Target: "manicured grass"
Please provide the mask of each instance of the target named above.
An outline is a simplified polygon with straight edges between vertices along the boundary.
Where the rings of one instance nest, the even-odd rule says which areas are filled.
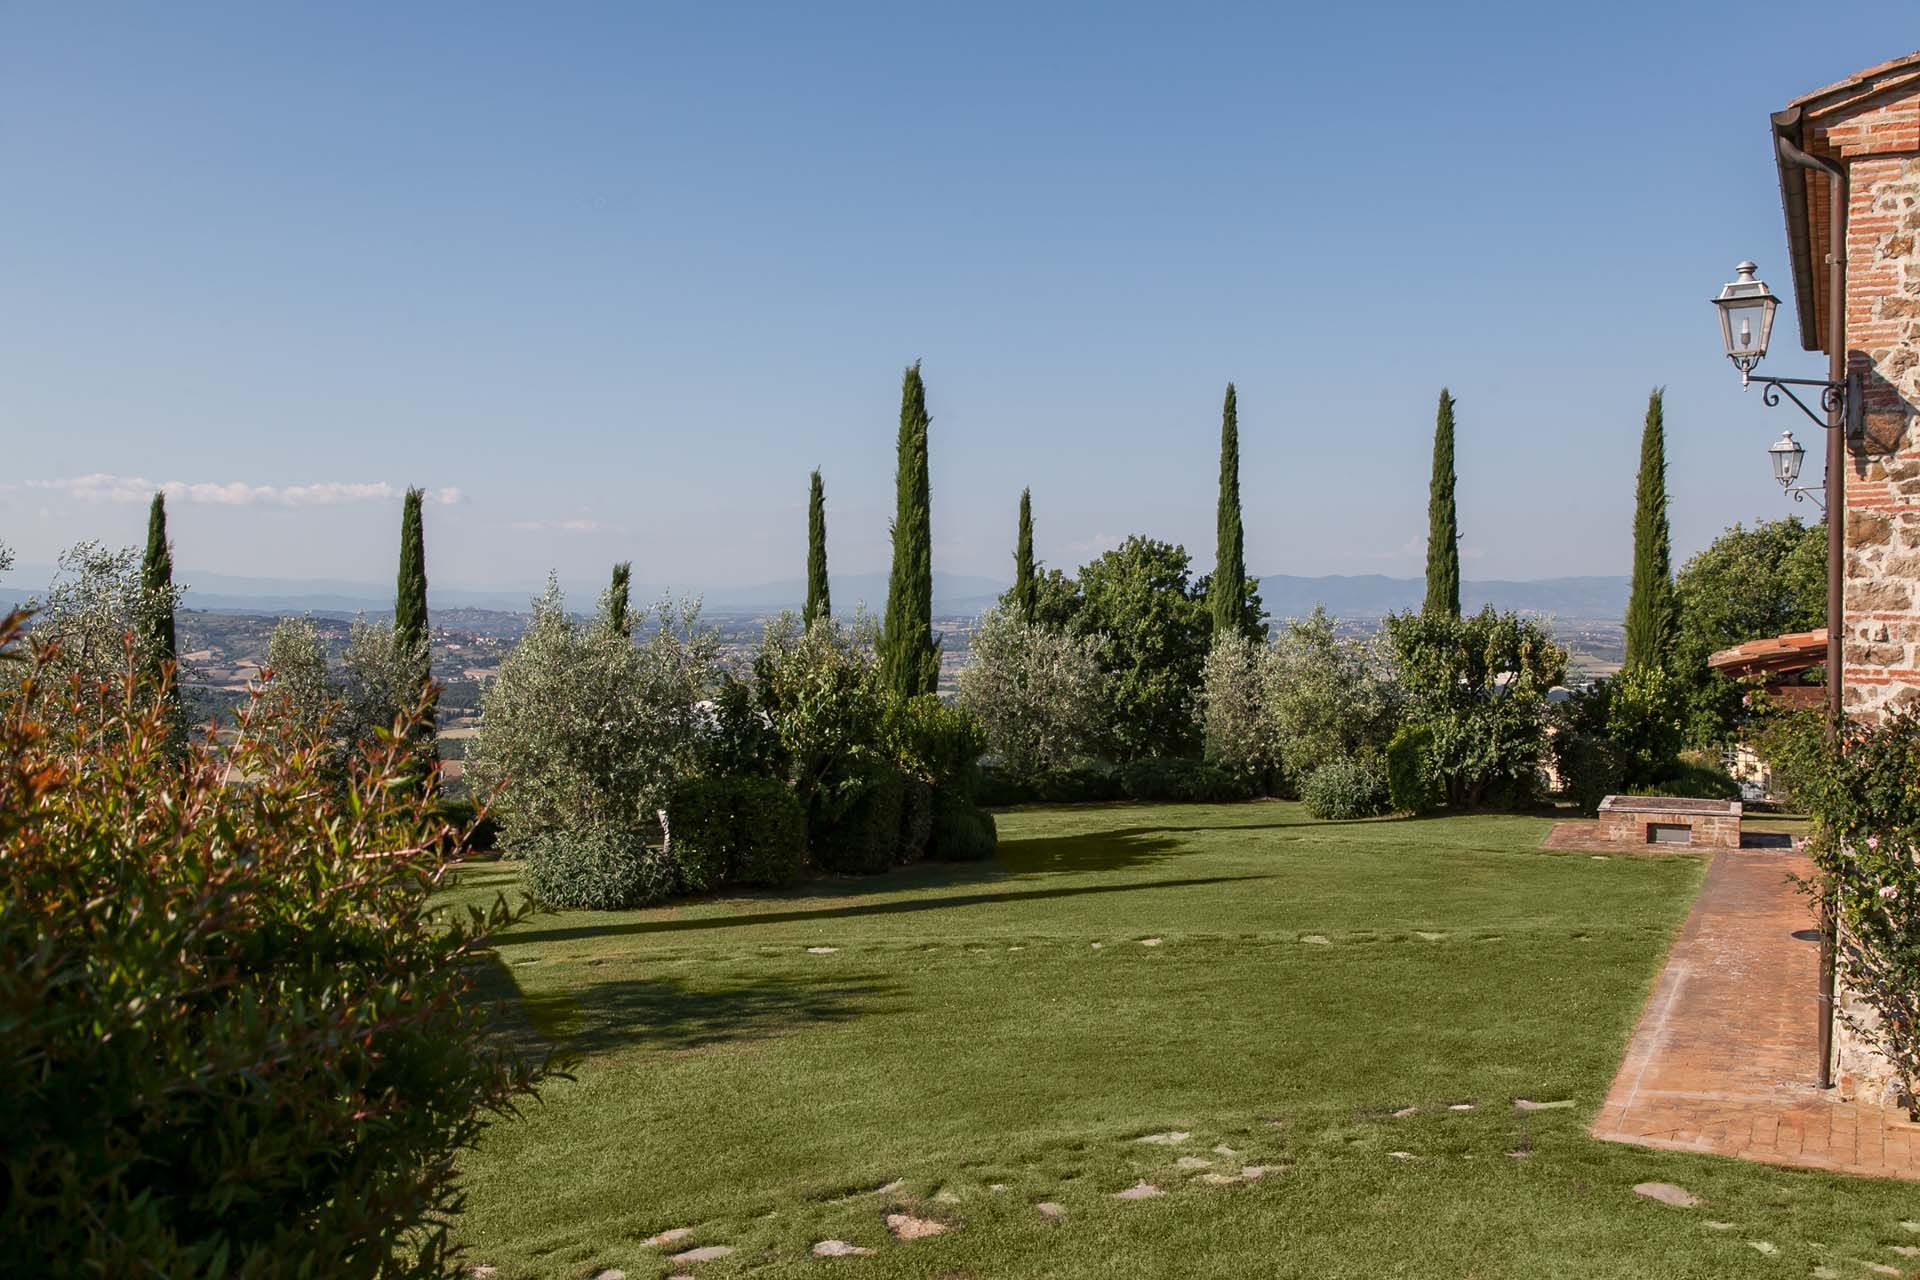
[[[1002,815],[998,865],[912,868],[887,876],[631,913],[540,915],[499,949],[528,1027],[582,1051],[577,1083],[555,1083],[521,1120],[497,1124],[466,1165],[470,1201],[457,1235],[500,1276],[569,1279],[616,1267],[635,1280],[669,1274],[999,1277],[1230,1276],[1628,1277],[1867,1274],[1861,1260],[1900,1264],[1890,1245],[1920,1244],[1915,1188],[1602,1144],[1585,1135],[1668,944],[1700,882],[1700,861],[1542,853],[1546,822],[1517,816],[1315,824],[1292,804],[1032,810]],[[719,1262],[672,1268],[644,1238],[674,1226],[738,1252]],[[953,1223],[947,1234],[902,1245],[887,1235],[883,1215],[901,1210]],[[1632,1194],[1646,1179],[1680,1182],[1707,1202],[1687,1212]],[[511,863],[470,871],[454,899],[515,886]],[[1200,1176],[1249,1164],[1286,1167],[1256,1183],[1209,1188]],[[808,1249],[826,1237],[874,1248],[873,1257],[817,1261]],[[1111,1198],[1144,1177],[1168,1193],[1139,1203]],[[1518,1098],[1574,1101],[1568,1110],[1516,1113]],[[1193,1134],[1175,1147],[1134,1141],[1170,1129]],[[1042,1220],[1038,1201],[1065,1205],[1064,1221]],[[1212,1170],[1179,1170],[1182,1155],[1213,1161]]]

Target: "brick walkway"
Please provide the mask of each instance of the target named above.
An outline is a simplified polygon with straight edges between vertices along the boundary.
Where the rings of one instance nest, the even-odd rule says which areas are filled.
[[[1745,850],[1719,853],[1644,1012],[1613,1085],[1590,1131],[1599,1139],[1875,1176],[1920,1179],[1920,1130],[1896,1126],[1899,1117],[1874,1107],[1845,1103],[1813,1089],[1818,949],[1809,902],[1785,877],[1811,871],[1809,862],[1797,854]]]

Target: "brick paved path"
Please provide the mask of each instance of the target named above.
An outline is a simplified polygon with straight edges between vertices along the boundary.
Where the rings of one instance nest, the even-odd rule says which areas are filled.
[[[1785,878],[1812,870],[1800,855],[1768,851],[1728,851],[1715,855],[1702,890],[1644,1012],[1615,1080],[1590,1132],[1605,1140],[1878,1176],[1920,1179],[1920,1131],[1896,1126],[1899,1117],[1874,1107],[1845,1103],[1814,1090],[1818,948],[1809,901]]]

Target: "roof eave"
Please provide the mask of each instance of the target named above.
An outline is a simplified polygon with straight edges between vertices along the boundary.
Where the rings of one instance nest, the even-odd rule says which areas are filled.
[[[1788,161],[1779,149],[1778,140],[1783,138],[1797,147],[1802,147],[1803,107],[1791,106],[1772,114],[1771,119],[1788,245],[1794,302],[1803,350],[1823,351],[1816,309],[1818,286],[1811,241],[1806,170]]]

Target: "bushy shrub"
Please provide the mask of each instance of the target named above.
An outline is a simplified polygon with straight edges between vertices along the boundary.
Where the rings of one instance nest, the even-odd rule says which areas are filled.
[[[764,777],[696,777],[677,784],[668,803],[669,842],[667,848],[679,888],[689,891],[715,890],[730,885],[782,886],[796,882],[804,873],[806,858],[805,814],[797,799],[783,783]]]
[[[1207,656],[1203,672],[1202,706],[1204,751],[1207,762],[1244,780],[1255,793],[1271,790],[1282,768],[1279,741],[1273,720],[1267,713],[1265,694],[1268,667],[1273,660],[1273,649],[1239,632],[1232,632],[1215,640]]]
[[[980,861],[993,859],[997,853],[997,829],[993,816],[984,809],[959,796],[936,789],[933,796],[930,856],[941,861]]]
[[[1016,776],[993,766],[982,767],[975,789],[975,801],[990,808],[1032,803],[1060,804],[1112,802],[1127,799],[1121,779],[1122,767],[1091,760],[1060,770],[1027,777]]]
[[[1594,813],[1606,796],[1626,791],[1627,770],[1611,742],[1603,736],[1576,730],[1563,729],[1554,739],[1554,750],[1563,793],[1571,799],[1582,812]]]
[[[492,853],[496,847],[498,829],[497,818],[490,808],[483,813],[478,803],[471,797],[447,797],[441,801],[437,814],[438,819],[452,830],[464,836],[464,851],[471,854]]]
[[[1251,797],[1251,785],[1245,780],[1204,762],[1182,758],[1139,759],[1122,767],[1118,775],[1126,798],[1141,802],[1219,803],[1241,801]]]
[[[15,1276],[458,1277],[467,1267],[450,1254],[446,1227],[459,1205],[455,1161],[491,1113],[505,1113],[545,1070],[513,1059],[489,1031],[490,1011],[471,995],[489,935],[521,917],[504,905],[452,918],[429,905],[457,850],[436,817],[437,786],[418,778],[403,733],[375,743],[338,786],[325,772],[331,745],[284,722],[285,699],[255,698],[230,744],[176,740],[165,697],[140,694],[132,662],[105,688],[62,686],[55,654],[18,663],[19,623],[0,623],[0,654],[34,679],[0,687],[0,1034],[0,1160],[5,1163],[0,1268]],[[52,701],[62,703],[57,726],[40,715]]]
[[[1664,777],[1644,785],[1629,788],[1629,793],[1634,795],[1739,800],[1743,794],[1739,782],[1718,766],[1695,760],[1682,759],[1673,763]]]
[[[535,835],[520,845],[526,865],[524,882],[529,892],[543,905],[567,909],[616,910],[643,906],[668,898],[681,887],[673,865],[658,848],[652,847],[632,831],[609,824],[588,823],[553,828]]]
[[[1606,739],[1623,772],[1626,787],[1636,790],[1661,784],[1674,773],[1684,741],[1687,692],[1677,678],[1656,667],[1641,667],[1598,682],[1577,692],[1555,711],[1560,724],[1575,734]]]
[[[976,717],[965,707],[943,703],[933,693],[906,699],[893,698],[888,701],[887,746],[895,762],[909,775],[961,794],[969,794],[976,780],[979,759],[988,746],[985,731]]]
[[[1310,814],[1323,820],[1349,820],[1376,816],[1386,811],[1389,798],[1387,783],[1381,771],[1370,761],[1357,757],[1340,757],[1325,762],[1307,774],[1301,785],[1301,797]]]
[[[788,783],[808,811],[810,831],[824,816],[821,810],[844,801],[843,793],[881,765],[890,765],[887,696],[880,683],[873,651],[875,632],[871,622],[859,618],[851,627],[823,617],[804,627],[793,614],[783,614],[767,625],[743,694],[722,691],[740,707],[722,714],[739,751],[759,751],[764,757],[742,771],[760,772]]]
[[[1433,768],[1432,754],[1433,734],[1427,726],[1410,725],[1401,729],[1388,744],[1384,758],[1390,804],[1395,811],[1423,816],[1439,808],[1443,798]]]
[[[826,870],[848,874],[878,874],[895,865],[900,845],[905,784],[899,770],[880,763],[818,795],[807,834],[815,863]]]
[[[1288,784],[1298,789],[1307,774],[1329,760],[1382,751],[1400,726],[1404,697],[1390,653],[1377,641],[1339,636],[1337,622],[1319,607],[1307,619],[1292,621],[1278,629],[1264,663],[1263,707]]]
[[[737,840],[731,779],[698,776],[681,780],[674,787],[668,799],[665,850],[677,888],[691,893],[720,889],[732,879],[736,857]]]
[[[1093,638],[1052,626],[1022,624],[1012,613],[998,608],[983,615],[970,640],[971,663],[959,675],[959,705],[973,715],[985,734],[987,747],[997,768],[1013,778],[1031,778],[1065,769],[1098,747],[1104,722],[1106,685]]]
[[[918,776],[905,776],[903,782],[901,828],[896,856],[898,862],[904,864],[919,861],[927,856],[932,828],[933,797],[936,789],[931,783]]]
[[[1115,758],[1122,760],[1185,754],[1197,745],[1197,707],[1205,658],[1213,628],[1204,595],[1192,583],[1190,558],[1182,547],[1134,535],[1081,568],[1078,579],[1082,601],[1071,622],[1075,633],[1090,639],[1100,669],[1106,673],[1103,737]]]

